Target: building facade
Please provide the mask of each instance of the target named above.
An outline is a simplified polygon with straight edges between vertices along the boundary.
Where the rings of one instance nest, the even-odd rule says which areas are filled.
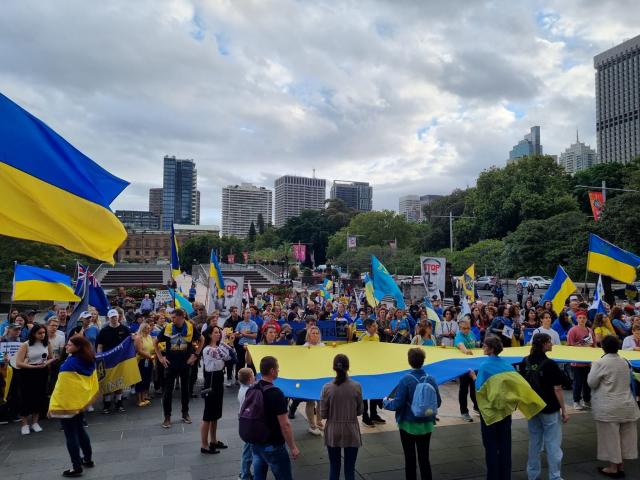
[[[149,212],[154,214],[160,218],[162,218],[162,214],[163,190],[162,188],[150,188],[149,191]]]
[[[243,238],[247,237],[252,221],[257,230],[258,220],[258,216],[262,215],[265,226],[273,223],[272,219],[273,199],[273,192],[267,188],[255,186],[249,183],[243,183],[239,185],[230,185],[222,189],[222,235]]]
[[[170,232],[159,230],[155,230],[135,228],[127,228],[127,239],[118,249],[115,256],[116,262],[156,263],[157,260],[166,261],[170,260],[171,251]],[[176,224],[174,227],[179,247],[187,240],[196,236],[205,235],[212,235],[219,236],[220,227],[213,225],[184,225]],[[180,258],[181,264],[191,263],[193,259],[188,259]]]
[[[115,215],[122,223],[126,227],[137,229],[159,230],[160,226],[160,217],[152,212],[146,211],[124,210],[116,210]]]
[[[567,173],[573,174],[579,171],[593,166],[597,162],[596,151],[579,141],[578,135],[576,133],[576,143],[573,144],[561,154],[558,160],[558,164],[564,168]]]
[[[288,218],[298,216],[302,210],[311,209],[323,209],[326,196],[326,180],[323,179],[285,175],[275,180],[275,226],[279,227],[283,226]]]
[[[330,199],[342,199],[347,207],[363,212],[367,212],[372,210],[372,188],[368,182],[356,182],[350,181],[334,180],[330,192]]]
[[[197,189],[197,171],[194,160],[188,159],[178,159],[174,156],[164,156],[161,229],[170,230],[172,224],[184,224],[197,225],[199,221],[199,193]]]
[[[516,144],[509,153],[509,158],[506,163],[511,163],[523,157],[530,157],[536,155],[543,155],[543,147],[540,140],[540,126],[532,126],[529,134],[525,135],[523,139]]]
[[[419,222],[421,219],[421,213],[420,196],[416,195],[407,195],[399,198],[399,213],[405,217],[408,222]]]
[[[596,71],[595,83],[596,87],[596,122],[598,161],[604,163],[616,162],[627,163],[640,156],[640,35],[639,35],[594,57],[594,67]]]

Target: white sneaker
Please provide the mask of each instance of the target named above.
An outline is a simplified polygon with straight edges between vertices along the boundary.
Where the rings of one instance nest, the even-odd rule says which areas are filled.
[[[38,433],[43,431],[42,427],[37,423],[35,423],[31,425],[31,428],[34,432]]]
[[[583,400],[582,399],[581,404],[582,408],[585,409],[591,409],[591,403]]]
[[[579,411],[583,410],[584,408],[580,403],[576,402],[574,402],[573,405],[573,409]]]
[[[26,435],[30,434],[30,429],[28,425],[23,425],[21,428],[21,433],[22,435]]]
[[[322,434],[322,433],[319,429],[310,427],[309,426],[308,431],[309,433],[315,436],[321,436]]]

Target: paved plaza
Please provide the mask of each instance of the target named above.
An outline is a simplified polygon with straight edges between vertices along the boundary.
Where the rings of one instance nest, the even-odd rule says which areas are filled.
[[[126,413],[106,416],[97,412],[88,414],[89,430],[94,450],[95,468],[85,470],[85,479],[183,480],[205,479],[230,480],[238,478],[241,441],[237,434],[237,389],[226,389],[223,418],[219,428],[219,439],[230,446],[217,455],[200,455],[199,426],[203,405],[201,398],[192,400],[191,413],[194,423],[190,425],[179,424],[179,414],[173,418],[176,423],[167,431],[160,427],[162,416],[159,397],[148,408],[137,408],[129,398]],[[463,424],[457,417],[457,385],[450,383],[441,387],[445,403],[440,412],[441,421],[431,439],[431,460],[434,479],[483,479],[485,470],[479,423]],[[63,436],[56,421],[42,421],[43,433],[20,437],[19,424],[0,425],[0,480],[44,480],[61,478],[60,473],[70,465]],[[357,470],[358,478],[373,480],[404,479],[402,448],[389,411],[384,413],[390,425],[374,429],[363,426],[363,446],[358,453]],[[567,480],[604,478],[597,473],[595,428],[590,413],[574,414],[564,429],[563,477]],[[294,477],[306,480],[326,479],[328,475],[328,460],[322,439],[308,435],[302,405],[293,421],[294,431],[302,455],[294,463]],[[525,468],[527,456],[527,429],[525,420],[513,419],[513,479],[526,479]],[[627,479],[640,479],[640,461],[627,463]],[[174,413],[180,414],[178,391],[174,397]]]

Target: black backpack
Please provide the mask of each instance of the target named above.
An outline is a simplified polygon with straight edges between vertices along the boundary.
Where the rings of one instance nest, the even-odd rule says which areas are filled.
[[[543,391],[542,380],[542,376],[541,374],[543,367],[550,359],[546,358],[541,362],[536,364],[532,364],[529,357],[525,358],[524,366],[525,368],[524,377],[533,389],[538,395],[542,396]]]
[[[266,385],[262,386],[258,383],[247,390],[246,395],[239,414],[239,435],[244,442],[251,444],[263,444],[268,442],[271,433],[267,424],[266,419],[264,403],[264,392],[274,387],[271,385]]]

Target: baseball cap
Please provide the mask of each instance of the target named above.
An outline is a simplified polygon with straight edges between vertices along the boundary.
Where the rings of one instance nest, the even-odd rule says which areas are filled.
[[[22,327],[21,325],[14,323],[8,325],[7,329],[21,329]]]
[[[91,318],[91,313],[88,311],[84,311],[80,314],[80,318],[84,318],[83,319],[87,318]],[[116,312],[117,314],[117,311]]]
[[[119,315],[118,311],[114,309],[110,309],[107,313],[107,317],[110,318],[115,316],[118,317]]]

